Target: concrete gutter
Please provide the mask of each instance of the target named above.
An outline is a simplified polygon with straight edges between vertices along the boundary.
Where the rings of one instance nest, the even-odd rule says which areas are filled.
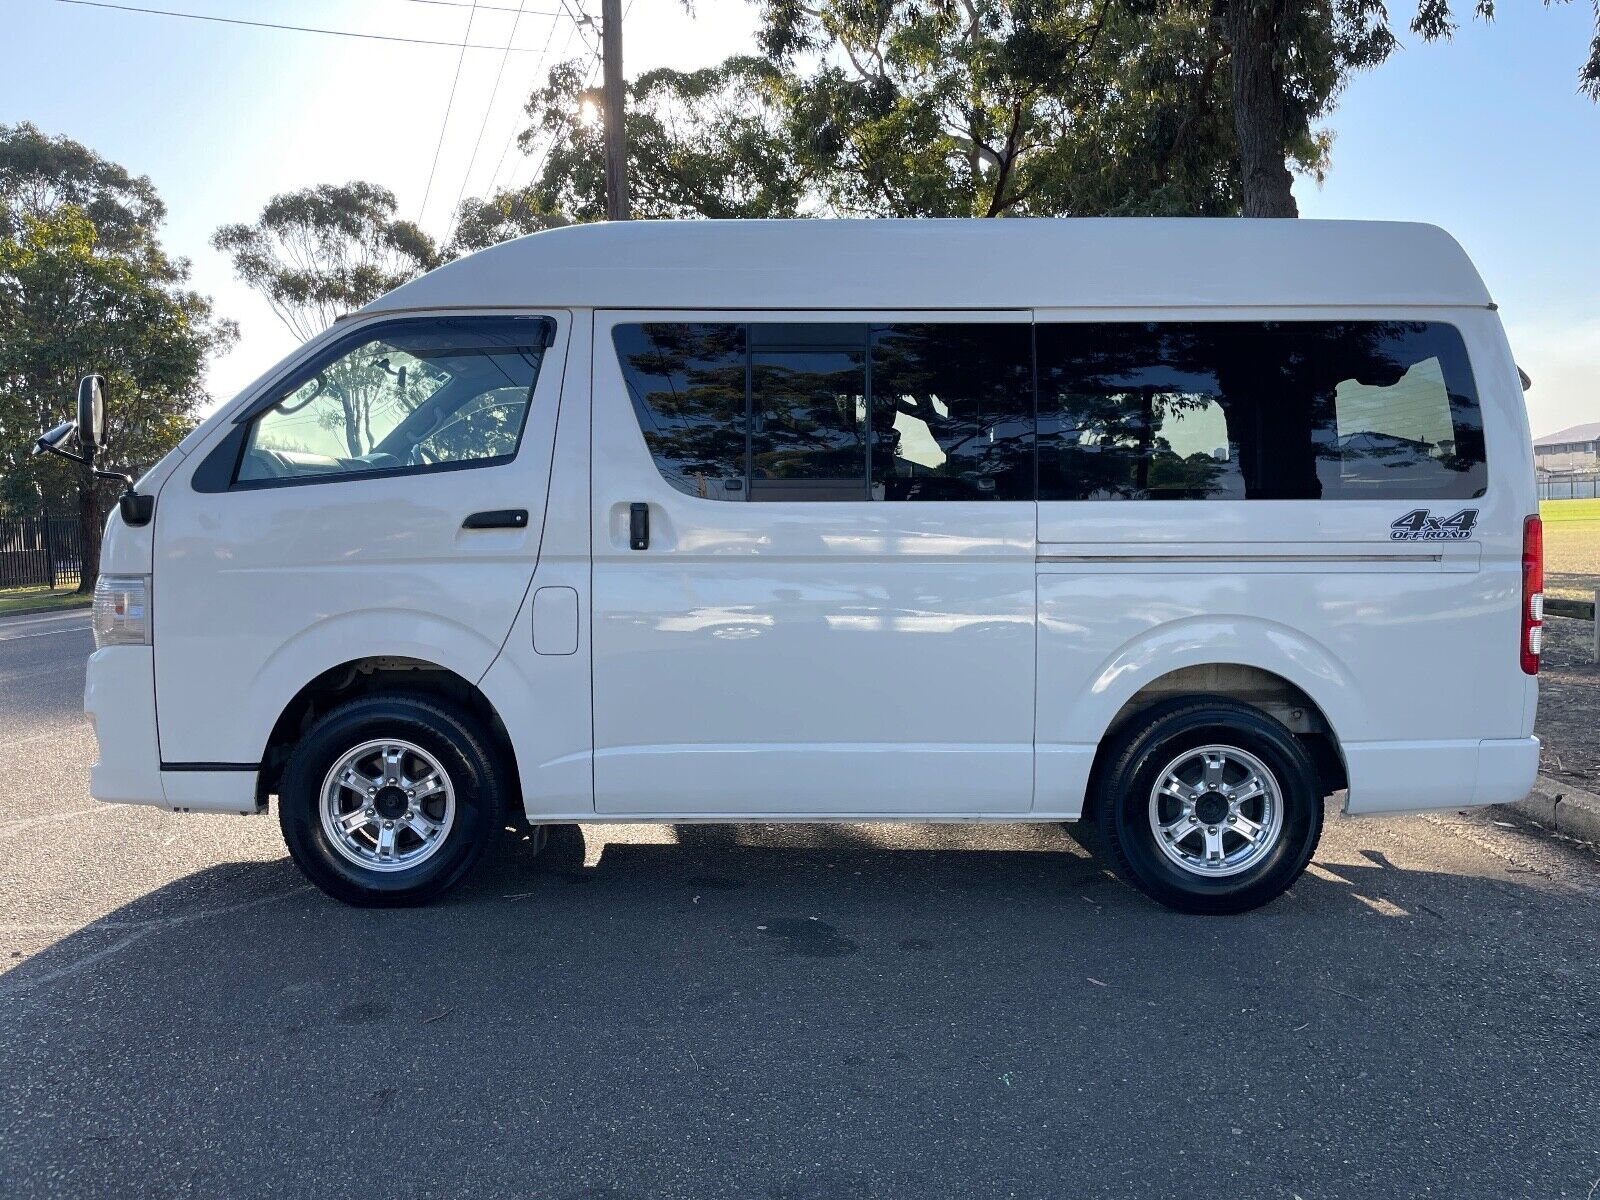
[[[1540,774],[1533,789],[1526,798],[1508,806],[1519,814],[1559,833],[1579,840],[1600,843],[1600,796],[1568,783]]]

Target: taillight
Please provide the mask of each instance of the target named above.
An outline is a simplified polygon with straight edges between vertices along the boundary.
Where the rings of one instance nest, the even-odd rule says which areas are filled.
[[[1522,554],[1522,608],[1520,653],[1522,670],[1529,675],[1538,674],[1542,639],[1543,597],[1543,563],[1542,522],[1539,516],[1531,516],[1525,519]]]

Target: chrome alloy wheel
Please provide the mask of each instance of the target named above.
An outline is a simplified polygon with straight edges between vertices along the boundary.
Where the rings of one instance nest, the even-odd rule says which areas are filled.
[[[361,743],[337,760],[324,779],[319,806],[322,828],[333,848],[344,858],[368,871],[393,872],[415,867],[432,857],[444,843],[456,819],[456,795],[446,772],[434,756],[413,743],[394,738]]]
[[[1231,876],[1256,865],[1277,845],[1283,829],[1284,805],[1280,785],[1269,769],[1256,757],[1234,746],[1206,745],[1180,754],[1161,771],[1151,791],[1148,808],[1150,825],[1160,852],[1186,872],[1208,878]]]

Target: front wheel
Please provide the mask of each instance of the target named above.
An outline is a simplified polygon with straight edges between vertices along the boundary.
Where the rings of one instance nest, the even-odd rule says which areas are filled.
[[[1157,901],[1184,912],[1235,913],[1263,905],[1287,890],[1303,871],[1319,841],[1322,824],[1322,798],[1315,764],[1301,743],[1284,726],[1258,710],[1229,699],[1199,697],[1166,702],[1153,708],[1109,748],[1104,770],[1098,773],[1095,800],[1097,830],[1123,876]]]
[[[316,722],[293,751],[279,787],[279,821],[292,858],[311,881],[330,896],[358,906],[390,906],[423,903],[457,884],[480,856],[495,827],[502,778],[492,743],[476,721],[419,696],[370,696],[339,707]]]

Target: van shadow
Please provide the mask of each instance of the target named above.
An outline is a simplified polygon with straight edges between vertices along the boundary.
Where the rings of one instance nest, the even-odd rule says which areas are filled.
[[[1397,870],[1381,852],[1306,876],[1289,895],[1260,912],[1224,919],[1173,915],[1117,882],[1059,827],[714,825],[678,828],[676,843],[604,842],[605,827],[555,827],[539,856],[529,835],[506,836],[465,887],[428,909],[348,909],[305,887],[288,861],[214,866],[68,935],[0,980],[0,1112],[13,1114],[0,1193],[24,1195],[45,1178],[68,1193],[263,1194],[338,1180],[328,1193],[811,1196],[990,1193],[1000,1183],[1033,1195],[1066,1170],[1085,1183],[1167,1168],[1181,1146],[1187,1171],[1227,1171],[1243,1196],[1314,1176],[1270,1165],[1292,1160],[1336,1178],[1379,1095],[1398,1102],[1454,1063],[1491,1056],[1497,1071],[1465,1075],[1453,1104],[1489,1114],[1511,1090],[1550,1138],[1588,1136],[1562,1098],[1561,1069],[1485,1018],[1514,1010],[1544,1039],[1596,1045],[1581,1002],[1594,973],[1532,970],[1513,931],[1535,927],[1565,962],[1588,962],[1594,911],[1571,913],[1551,891],[1492,878]],[[1441,1153],[1486,1186],[1517,1163],[1499,1147],[1437,1125],[1419,1164],[1392,1161],[1387,1178],[1401,1195]],[[1327,1136],[1307,1141],[1297,1123],[1257,1121],[1274,1106],[1314,1108]],[[1197,1130],[1249,1125],[1251,1155]]]

